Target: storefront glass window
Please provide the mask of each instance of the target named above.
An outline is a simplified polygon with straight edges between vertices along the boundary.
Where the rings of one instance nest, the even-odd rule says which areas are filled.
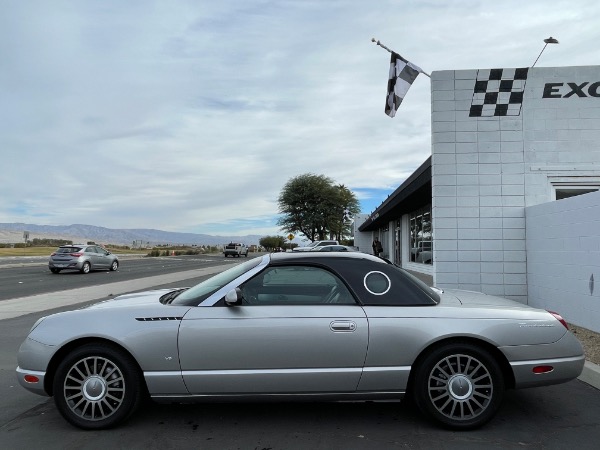
[[[433,261],[432,223],[431,217],[431,205],[412,212],[410,215],[410,258],[411,262],[426,264],[431,265]]]

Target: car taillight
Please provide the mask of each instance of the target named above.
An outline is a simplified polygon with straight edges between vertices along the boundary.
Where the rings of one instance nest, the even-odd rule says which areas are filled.
[[[83,255],[83,253],[71,253],[70,256],[77,257],[79,257]]]
[[[554,367],[549,365],[543,365],[541,366],[535,366],[532,370],[533,373],[536,374],[540,374],[549,373],[553,371],[554,369]]]
[[[568,330],[569,330],[568,324],[567,323],[561,315],[555,312],[548,310],[547,311],[551,314]]]

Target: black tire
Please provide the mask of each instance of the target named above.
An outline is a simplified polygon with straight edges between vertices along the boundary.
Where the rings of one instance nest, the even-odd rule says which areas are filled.
[[[500,407],[504,393],[505,385],[501,369],[493,357],[476,345],[465,343],[451,343],[433,350],[417,365],[414,377],[414,400],[422,412],[449,428],[460,430],[466,430],[480,427],[492,419]]]
[[[53,274],[57,274],[60,273],[61,269],[54,268],[50,268],[50,270]]]
[[[77,427],[90,430],[110,428],[127,419],[141,403],[143,389],[142,380],[138,367],[128,354],[116,348],[101,344],[87,344],[72,351],[58,366],[53,383],[53,390],[55,403],[60,413],[68,422]]]
[[[110,267],[111,272],[112,271],[116,271],[118,268],[119,264],[117,260],[116,260],[114,261],[113,261]]]
[[[91,266],[89,262],[85,262],[82,267],[80,271],[80,272],[84,274],[88,274],[90,272],[91,268]]]

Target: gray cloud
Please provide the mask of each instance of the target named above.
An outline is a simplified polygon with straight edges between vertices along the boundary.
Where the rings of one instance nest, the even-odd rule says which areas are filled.
[[[56,224],[86,223],[114,228],[148,228],[192,232],[273,232],[278,192],[289,178],[305,172],[323,174],[356,190],[363,199],[381,193],[381,201],[430,155],[430,81],[420,75],[393,120],[383,114],[389,54],[369,41],[373,35],[427,71],[454,69],[530,66],[543,46],[542,39],[554,34],[562,43],[547,50],[538,65],[595,65],[600,6],[590,1],[548,2],[414,1],[224,1],[116,2],[10,1],[0,4],[0,146],[2,158],[0,212],[4,221]]]

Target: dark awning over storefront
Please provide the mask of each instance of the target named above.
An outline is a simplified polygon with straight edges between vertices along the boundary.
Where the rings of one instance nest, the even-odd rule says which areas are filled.
[[[383,227],[393,220],[399,219],[402,215],[431,203],[432,199],[431,176],[431,156],[424,163],[381,204],[359,228],[360,232],[369,231],[373,231]]]

